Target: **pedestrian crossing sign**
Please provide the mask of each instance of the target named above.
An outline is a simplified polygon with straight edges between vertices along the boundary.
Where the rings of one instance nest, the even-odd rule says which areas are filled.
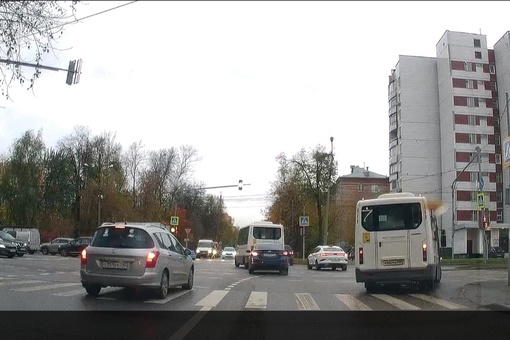
[[[307,216],[300,216],[300,221],[299,226],[309,226],[309,217]]]
[[[177,216],[171,216],[170,221],[170,225],[172,225],[177,226],[179,223],[179,217]]]

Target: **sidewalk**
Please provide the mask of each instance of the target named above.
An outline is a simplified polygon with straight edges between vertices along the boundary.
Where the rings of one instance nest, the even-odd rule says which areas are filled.
[[[480,310],[510,311],[510,286],[508,286],[508,279],[503,280],[477,281],[465,285],[461,293],[462,297],[478,305]]]

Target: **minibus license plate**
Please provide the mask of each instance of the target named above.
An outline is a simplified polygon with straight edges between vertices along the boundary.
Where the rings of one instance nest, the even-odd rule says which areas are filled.
[[[404,265],[404,259],[392,259],[390,260],[382,260],[382,265],[385,266],[395,266]]]

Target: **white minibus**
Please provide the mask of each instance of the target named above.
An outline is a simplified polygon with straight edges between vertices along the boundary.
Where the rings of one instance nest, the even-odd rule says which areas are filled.
[[[378,285],[407,284],[417,285],[421,288],[434,289],[441,279],[441,269],[439,249],[439,234],[435,215],[426,198],[409,193],[392,193],[380,195],[377,199],[359,200],[356,207],[355,242],[355,272],[356,282],[363,282],[367,291],[373,291]]]
[[[245,269],[248,269],[248,261],[253,245],[257,243],[267,242],[272,243],[279,243],[283,246],[285,245],[284,240],[284,227],[280,224],[275,224],[269,221],[263,221],[259,222],[255,222],[247,226],[240,228],[236,248],[236,253],[234,261],[236,267],[243,265]]]

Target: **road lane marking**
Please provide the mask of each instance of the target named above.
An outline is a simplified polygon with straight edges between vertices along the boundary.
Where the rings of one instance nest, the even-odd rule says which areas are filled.
[[[82,289],[69,291],[66,292],[62,292],[53,294],[51,295],[57,296],[68,297],[73,296],[80,295],[85,293],[85,291],[82,287]]]
[[[301,310],[320,310],[320,309],[313,298],[312,298],[311,294],[307,293],[295,293],[295,295],[297,299],[298,309]]]
[[[267,306],[267,292],[262,292],[252,291],[245,306],[245,308],[250,309],[265,309]]]
[[[169,339],[170,340],[182,340],[198,323],[205,315],[211,308],[212,307],[204,306],[200,311],[196,313],[193,317],[174,333]]]
[[[402,310],[420,310],[422,309],[406,302],[393,297],[385,294],[370,294],[373,296],[390,304]]]
[[[63,283],[59,284],[47,285],[42,286],[28,287],[15,289],[11,289],[15,291],[26,292],[36,291],[45,290],[59,288],[69,287],[74,286],[78,286],[82,284],[80,283]]]
[[[0,286],[9,285],[22,285],[26,284],[41,283],[46,281],[36,280],[24,280],[22,281],[16,281],[4,282],[0,282]]]
[[[336,294],[336,297],[350,309],[353,310],[372,310],[372,309],[362,302],[352,296],[348,294]]]
[[[171,301],[191,292],[191,290],[185,290],[172,295],[164,299],[158,300],[160,299],[154,299],[146,300],[143,302],[147,303],[164,304],[165,304]]]
[[[196,302],[195,306],[208,307],[215,307],[228,293],[228,291],[222,290],[215,290],[209,294],[197,303]]]
[[[467,307],[451,302],[445,301],[441,299],[435,298],[434,297],[422,294],[409,294],[410,296],[435,304],[439,305],[448,309],[458,309],[467,308]]]

